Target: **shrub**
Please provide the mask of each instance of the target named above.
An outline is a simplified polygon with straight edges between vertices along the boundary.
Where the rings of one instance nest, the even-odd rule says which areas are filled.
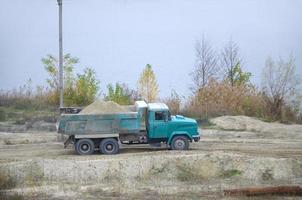
[[[171,114],[176,115],[176,114],[180,114],[181,110],[181,97],[174,89],[171,93],[170,97],[167,97],[169,98],[163,100],[168,106],[171,113]]]
[[[5,121],[6,119],[6,112],[5,111],[0,109],[0,121]]]
[[[202,119],[224,115],[244,115],[260,117],[264,117],[265,107],[265,103],[261,94],[257,90],[254,86],[250,85],[243,85],[237,84],[233,86],[226,81],[219,81],[211,79],[207,85],[200,89],[199,89],[197,93],[190,97],[186,103],[182,112],[188,114],[197,118]]]

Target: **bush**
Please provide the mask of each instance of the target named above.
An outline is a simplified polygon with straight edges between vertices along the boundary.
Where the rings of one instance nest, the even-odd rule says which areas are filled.
[[[5,121],[6,119],[6,112],[4,110],[0,110],[0,121]]]
[[[175,90],[173,90],[169,98],[163,100],[168,106],[171,113],[171,114],[176,115],[176,114],[180,114],[181,110],[181,96],[178,94],[177,94]]]
[[[219,81],[212,79],[207,85],[202,88],[194,95],[190,97],[186,103],[182,112],[196,118],[202,119],[206,119],[211,117],[215,117],[223,115],[242,115],[253,116],[263,118],[265,115],[265,103],[261,94],[257,90],[254,86],[250,85],[243,85],[237,84],[233,86],[226,81]]]
[[[188,98],[181,112],[185,115],[200,119],[206,119],[223,115],[243,115],[260,118],[266,121],[279,121],[283,123],[301,123],[301,113],[299,118],[300,104],[297,103],[289,105],[282,101],[281,104],[280,109],[276,115],[275,109],[272,110],[272,102],[269,101],[268,97],[254,86],[250,84],[245,85],[243,84],[230,85],[227,81],[219,81],[212,78],[207,85],[198,90],[195,94]]]

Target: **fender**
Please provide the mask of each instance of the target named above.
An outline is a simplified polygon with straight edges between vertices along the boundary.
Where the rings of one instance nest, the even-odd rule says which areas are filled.
[[[177,131],[173,132],[170,136],[168,140],[168,143],[166,144],[171,145],[172,140],[174,136],[179,135],[184,135],[188,137],[192,142],[193,138],[192,137],[188,132],[184,131]]]

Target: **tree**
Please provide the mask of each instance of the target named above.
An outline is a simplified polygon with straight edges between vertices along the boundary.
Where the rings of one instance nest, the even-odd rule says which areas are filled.
[[[47,71],[50,77],[50,78],[47,79],[47,83],[48,83],[50,88],[59,91],[59,69],[58,65],[59,65],[57,58],[49,54],[44,58],[42,58],[42,62],[46,71]],[[63,58],[63,62],[64,78],[63,76],[64,83],[64,87],[69,88],[73,85],[73,80],[74,78],[73,73],[74,65],[78,63],[79,59],[75,57],[73,57],[69,54],[65,54]]]
[[[50,77],[46,80],[52,93],[52,95],[50,95],[49,100],[50,104],[56,105],[59,104],[59,87],[60,89],[59,80],[59,66],[58,59],[53,56],[49,54],[44,58],[42,58],[42,62],[44,66],[45,69]],[[79,59],[75,57],[73,57],[69,54],[65,54],[63,58],[63,65],[64,75],[63,79],[64,83],[64,102],[66,99],[66,105],[69,105],[72,100],[70,100],[70,97],[73,93],[74,82],[75,80],[73,72],[74,65],[78,63]]]
[[[134,104],[136,100],[140,99],[140,94],[139,96],[138,91],[133,89],[129,88],[127,84],[123,83],[122,82],[121,86],[123,90],[124,93],[128,96],[129,96],[130,102],[130,104]]]
[[[75,78],[73,71],[75,63],[76,65],[79,61],[79,59],[70,55],[69,53],[64,56],[63,63],[64,75],[63,79],[64,83],[64,101],[66,106],[71,106],[78,105],[82,106],[91,103],[95,98],[98,93],[100,87],[99,86],[100,82],[96,78],[95,71],[90,68],[85,68],[83,74],[78,74]],[[49,95],[49,103],[56,106],[59,102],[59,78],[58,61],[53,55],[48,55],[44,58],[42,58],[42,62],[46,71],[48,72],[49,76],[47,80],[49,87],[51,95]]]
[[[230,40],[226,46],[224,48],[221,54],[222,58],[221,57],[221,62],[222,68],[224,68],[226,70],[225,77],[230,83],[233,87],[235,85],[235,81],[236,71],[235,72],[236,66],[240,66],[241,60],[239,57],[239,48],[237,44],[232,40]]]
[[[154,73],[150,64],[147,64],[145,68],[141,74],[139,79],[138,82],[138,91],[142,98],[148,101],[149,102],[154,102],[157,98],[159,92],[158,85],[156,79],[155,73]]]
[[[268,57],[265,63],[265,66],[263,71],[262,82],[263,94],[267,97],[267,101],[268,107],[272,116],[274,120],[283,118],[283,109],[285,105],[291,102],[295,102],[295,104],[300,106],[302,102],[297,102],[299,94],[298,87],[300,83],[300,79],[296,73],[295,70],[296,67],[294,61],[294,57],[290,56],[288,61],[284,61],[281,57],[276,63],[272,58]]]
[[[76,97],[75,101],[77,105],[87,105],[93,102],[95,99],[97,95],[100,88],[99,85],[100,84],[99,80],[96,79],[96,74],[94,70],[90,68],[85,68],[84,73],[85,74],[79,74],[77,75],[76,86]]]
[[[206,85],[211,78],[215,77],[218,71],[217,59],[216,54],[212,48],[211,44],[207,41],[205,40],[204,36],[203,36],[201,41],[197,41],[195,45],[195,53],[196,59],[195,68],[191,74],[193,81],[194,85],[192,89],[195,92]]]
[[[123,85],[116,82],[115,87],[111,84],[107,85],[108,92],[106,98],[105,96],[105,100],[109,101],[113,101],[121,105],[127,105],[131,104],[130,94],[126,93],[128,91],[125,91]]]
[[[247,85],[250,81],[250,77],[253,75],[249,72],[246,72],[242,71],[240,64],[242,63],[238,62],[233,69],[232,74],[232,75],[230,73],[229,77],[231,77],[232,76],[233,84],[234,87],[234,84],[239,85]]]

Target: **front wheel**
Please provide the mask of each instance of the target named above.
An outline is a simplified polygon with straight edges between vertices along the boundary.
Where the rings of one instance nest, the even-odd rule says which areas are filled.
[[[117,140],[113,138],[106,138],[101,141],[100,146],[99,148],[101,153],[106,154],[117,154],[119,150],[119,145]]]
[[[77,141],[75,147],[76,152],[81,155],[89,155],[93,153],[95,148],[94,143],[91,139],[81,139]]]
[[[183,136],[175,136],[172,141],[171,144],[171,149],[174,150],[188,150],[189,148],[189,141],[187,137]]]

